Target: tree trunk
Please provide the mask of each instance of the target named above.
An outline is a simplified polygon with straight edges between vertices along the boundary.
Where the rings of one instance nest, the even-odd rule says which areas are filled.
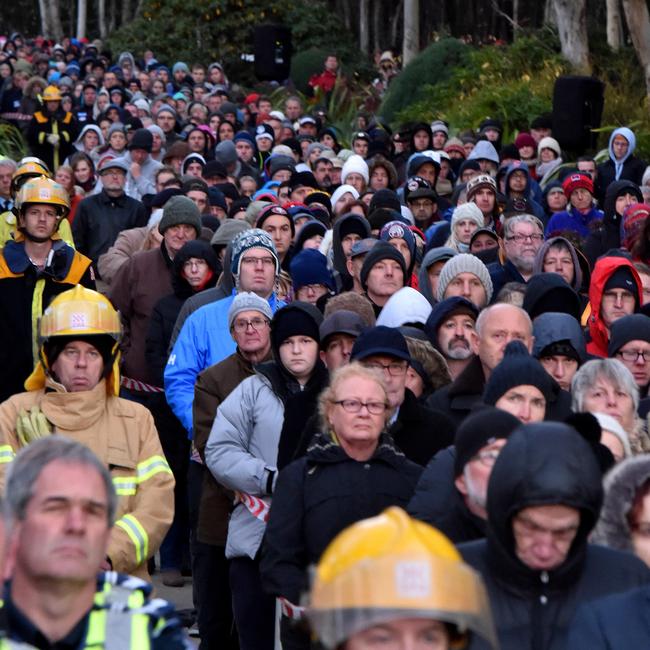
[[[403,67],[409,64],[412,59],[416,57],[419,51],[419,0],[405,0],[404,5],[404,26],[403,49]]]
[[[650,16],[646,0],[623,0],[623,6],[628,28],[634,48],[640,63],[643,68],[648,99],[650,102]]]
[[[384,34],[382,30],[383,23],[382,18],[384,9],[382,0],[374,0],[372,9],[373,39],[373,49],[376,51],[381,51],[393,46],[385,44]]]
[[[404,0],[399,0],[399,3],[397,4],[391,25],[390,36],[390,42],[392,47],[396,47],[398,43],[398,38],[400,22],[400,17],[404,16],[403,15],[403,4]]]
[[[131,19],[131,5],[129,0],[122,0],[121,19],[120,26],[128,23]]]
[[[76,35],[77,39],[85,38],[86,34],[87,14],[87,0],[78,0],[77,15],[77,22]]]
[[[108,32],[107,28],[106,19],[106,0],[97,0],[98,27],[100,36],[101,39],[105,39]]]
[[[589,58],[586,13],[586,0],[553,0],[561,46],[562,54],[578,72],[590,73],[591,69]]]
[[[116,0],[110,0],[110,10],[109,17],[108,32],[109,34],[113,32],[116,28]]]
[[[369,0],[360,0],[359,5],[359,47],[361,51],[367,55],[369,54],[369,46],[370,42],[369,37]]]
[[[622,42],[622,27],[620,7],[620,0],[606,0],[606,9],[607,23],[606,27],[607,37],[607,43],[612,50],[617,51],[621,48]]]
[[[49,7],[51,22],[52,37],[59,42],[62,40],[64,32],[61,20],[59,0],[46,0],[46,3]]]
[[[48,5],[47,0],[39,0],[39,11],[40,17],[41,33],[44,37],[49,38],[52,36],[52,32],[51,19]]]

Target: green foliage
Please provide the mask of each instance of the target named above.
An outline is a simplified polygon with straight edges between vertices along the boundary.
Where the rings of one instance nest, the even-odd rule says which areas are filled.
[[[0,156],[10,157],[14,160],[18,160],[27,155],[27,146],[24,138],[20,130],[12,124],[0,122]]]
[[[465,55],[463,63],[453,69],[445,80],[427,86],[421,90],[419,99],[397,115],[400,121],[443,119],[459,129],[474,128],[486,117],[500,118],[504,124],[504,141],[510,140],[517,130],[527,127],[530,119],[551,108],[553,87],[556,78],[567,71],[567,65],[556,51],[554,39],[525,36],[508,46],[488,46],[472,50]]]
[[[252,52],[252,31],[257,24],[280,23],[291,26],[294,52],[301,52],[310,48],[331,48],[345,61],[363,61],[363,57],[353,44],[354,40],[335,13],[331,12],[323,0],[313,0],[308,4],[287,0],[143,0],[141,14],[132,21],[112,34],[108,43],[114,52],[128,50],[140,57],[146,48],[151,48],[159,60],[171,64],[182,59],[186,63],[220,61],[224,64],[227,75],[242,85],[254,85],[253,64],[241,60],[241,54]],[[331,34],[337,34],[336,45],[332,47]]]
[[[428,87],[436,85],[448,80],[456,66],[464,66],[470,49],[458,40],[450,38],[445,38],[438,42],[431,44],[416,57],[391,83],[381,107],[381,114],[387,121],[392,121],[398,113],[410,105],[424,103],[428,93]]]
[[[323,68],[323,63],[327,54],[327,50],[315,48],[311,48],[295,54],[292,59],[291,70],[291,78],[296,88],[302,93],[307,93],[308,89],[308,80],[314,74],[318,74]]]

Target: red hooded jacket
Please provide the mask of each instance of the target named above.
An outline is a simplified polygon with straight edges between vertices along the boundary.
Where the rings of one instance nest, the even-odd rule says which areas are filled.
[[[641,280],[631,261],[622,257],[605,257],[598,260],[592,273],[589,291],[589,298],[591,313],[588,320],[589,341],[587,345],[587,352],[591,354],[606,358],[608,354],[609,333],[601,317],[600,309],[605,285],[608,280],[618,268],[625,266],[629,268],[637,284],[638,298],[643,295]]]

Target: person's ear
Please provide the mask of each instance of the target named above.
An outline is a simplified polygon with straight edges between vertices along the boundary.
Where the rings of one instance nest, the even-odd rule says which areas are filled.
[[[463,496],[467,496],[468,492],[464,476],[462,474],[454,479],[454,484],[457,489]]]

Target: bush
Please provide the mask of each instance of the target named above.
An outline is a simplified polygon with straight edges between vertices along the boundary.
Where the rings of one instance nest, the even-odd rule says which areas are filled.
[[[381,106],[381,114],[383,118],[391,122],[400,111],[413,104],[422,102],[427,94],[427,86],[441,83],[449,78],[456,66],[464,66],[470,48],[458,40],[450,38],[446,38],[438,42],[431,44],[416,57],[391,83]]]
[[[483,119],[490,117],[501,119],[504,124],[504,141],[511,141],[517,131],[526,128],[533,117],[551,109],[553,86],[556,78],[567,71],[567,66],[555,49],[554,40],[546,38],[522,37],[510,46],[485,46],[467,53],[462,64],[452,69],[445,80],[423,88],[419,100],[400,112],[397,117],[404,121],[418,119],[444,119],[458,129],[476,128]]]
[[[293,57],[291,65],[291,79],[297,90],[304,94],[308,93],[308,80],[313,74],[317,74],[322,71],[325,58],[327,55],[327,50],[314,48],[296,53]]]

